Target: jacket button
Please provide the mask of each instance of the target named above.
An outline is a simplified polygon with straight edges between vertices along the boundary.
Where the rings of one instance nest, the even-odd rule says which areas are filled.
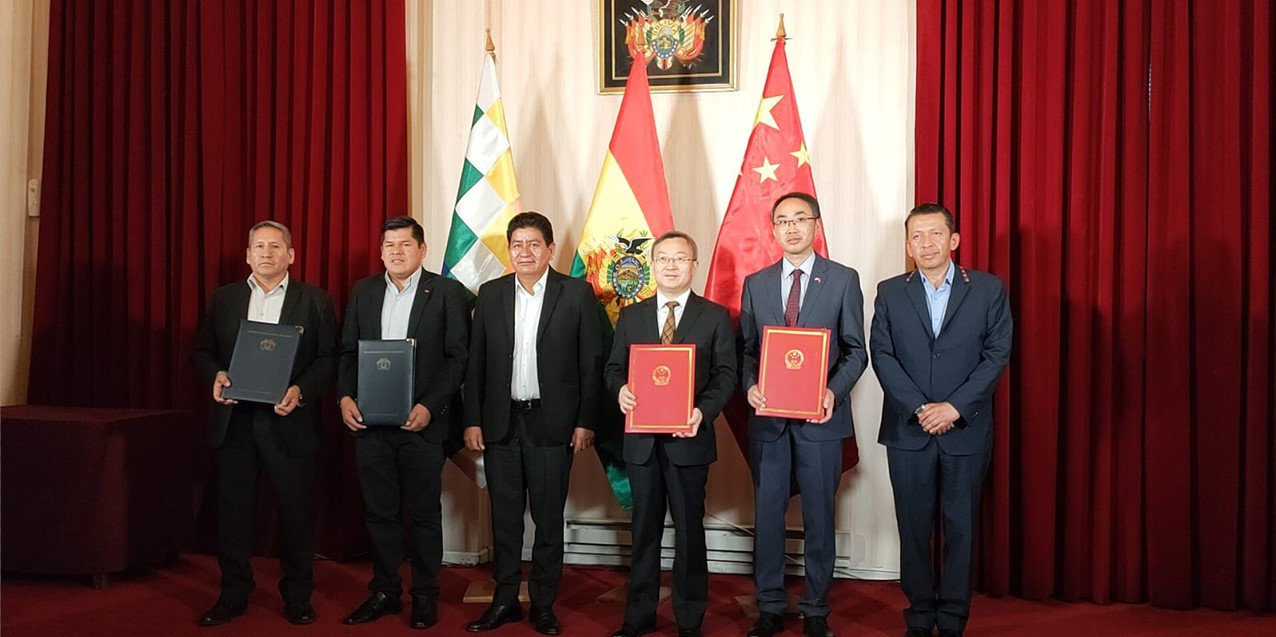
[[[938,359],[940,358],[940,354],[936,353],[932,355],[934,359]]]

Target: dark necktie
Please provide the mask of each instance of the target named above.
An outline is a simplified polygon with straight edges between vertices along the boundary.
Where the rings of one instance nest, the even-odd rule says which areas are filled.
[[[801,278],[803,271],[799,269],[795,269],[791,275],[793,279],[788,296],[785,309],[785,318],[786,326],[791,327],[795,326],[797,322],[800,307],[801,291]]]
[[[675,331],[675,321],[674,310],[680,304],[676,301],[670,301],[665,304],[668,309],[668,313],[664,322],[661,335],[661,344],[667,345],[673,342]]]

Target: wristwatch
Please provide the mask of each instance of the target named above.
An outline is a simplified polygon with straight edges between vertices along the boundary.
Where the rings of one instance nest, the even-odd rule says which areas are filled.
[[[921,404],[923,405],[919,405],[914,411],[913,414],[916,416],[920,417],[921,413],[925,410],[926,404]]]

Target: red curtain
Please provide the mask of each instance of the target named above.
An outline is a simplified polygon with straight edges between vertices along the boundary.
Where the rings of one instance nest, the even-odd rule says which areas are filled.
[[[1168,607],[1276,609],[1276,430],[1269,406],[1276,400],[1276,293],[1272,194],[1272,13],[1267,1],[1077,2],[918,0],[916,200],[945,202],[958,215],[961,263],[998,274],[1009,286],[1017,322],[1015,352],[997,396],[998,427],[980,546],[979,585],[991,593],[1075,600],[1149,602]]]
[[[202,432],[207,389],[196,382],[188,360],[194,332],[213,288],[248,276],[244,258],[248,227],[270,217],[291,226],[297,257],[291,276],[330,290],[340,311],[352,282],[380,269],[376,245],[382,220],[408,212],[405,21],[403,4],[344,1],[251,2],[142,0],[106,3],[83,0],[53,0],[51,12],[48,108],[30,401],[39,404],[196,409],[193,427]],[[353,468],[353,446],[327,398],[316,549],[328,555],[347,556],[363,548],[362,505]],[[206,467],[208,452],[193,449],[195,461]],[[199,525],[206,536],[213,526],[205,516]]]

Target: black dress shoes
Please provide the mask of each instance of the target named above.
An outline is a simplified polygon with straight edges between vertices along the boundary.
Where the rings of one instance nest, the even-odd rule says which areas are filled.
[[[963,632],[959,630],[947,629],[941,629],[938,634],[938,637],[963,637]]]
[[[438,619],[437,604],[437,599],[426,595],[413,595],[411,618],[409,623],[411,628],[416,629],[427,629],[435,625]]]
[[[784,630],[784,624],[783,617],[777,614],[766,612],[761,612],[752,627],[747,633],[747,637],[772,637]]]
[[[384,616],[400,613],[402,606],[398,597],[392,597],[379,591],[372,594],[362,602],[358,608],[344,619],[344,624],[359,624],[371,622]]]
[[[649,625],[643,626],[637,626],[626,623],[612,633],[611,637],[639,637],[654,631],[654,626]]]
[[[520,621],[523,617],[522,607],[516,603],[511,605],[490,605],[479,618],[466,625],[467,632],[484,632],[496,629],[505,624],[511,622]]]
[[[216,626],[225,624],[237,617],[246,613],[247,607],[247,601],[235,602],[227,601],[219,598],[214,606],[201,615],[198,621],[200,626]]]
[[[834,637],[834,633],[829,627],[826,616],[810,616],[804,618],[804,634],[808,637]]]
[[[304,602],[285,604],[285,615],[289,622],[295,625],[305,625],[313,623],[316,617],[312,604],[308,601]]]
[[[554,636],[560,635],[561,631],[559,621],[553,612],[552,608],[547,607],[545,608],[531,608],[531,620],[536,631],[541,634],[545,635]]]
[[[918,628],[914,627],[912,628],[908,628],[903,637],[933,637],[933,630],[926,628]]]
[[[679,637],[703,637],[702,629],[698,628],[681,628],[678,632]]]

